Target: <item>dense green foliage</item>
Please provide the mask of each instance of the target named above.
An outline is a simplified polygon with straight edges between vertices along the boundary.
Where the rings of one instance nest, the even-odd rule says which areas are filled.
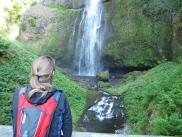
[[[29,78],[30,69],[32,61],[37,57],[19,46],[19,43],[15,42],[14,41],[10,47],[9,47],[8,51],[9,57],[5,61],[1,62],[0,73],[0,106],[1,110],[0,111],[1,115],[0,116],[0,124],[11,124],[11,116],[10,112],[11,108],[12,97],[14,90],[15,85],[18,84],[22,86],[26,86],[28,84]],[[86,90],[70,80],[65,76],[61,74],[59,69],[57,69],[56,75],[54,80],[54,84],[57,88],[62,89],[63,89],[68,98],[72,111],[73,121],[74,125],[75,125],[81,114],[84,109],[85,103],[86,94]]]
[[[132,133],[143,134],[149,134],[172,135],[182,135],[182,91],[182,65],[170,62],[169,63],[165,63],[158,66],[148,71],[143,74],[141,74],[135,79],[118,88],[112,88],[107,91],[113,94],[120,95],[124,93],[124,101],[128,117],[128,121],[132,129]]]
[[[2,59],[2,56],[7,54],[7,49],[8,49],[10,45],[9,41],[8,41],[4,39],[0,36],[0,56]]]

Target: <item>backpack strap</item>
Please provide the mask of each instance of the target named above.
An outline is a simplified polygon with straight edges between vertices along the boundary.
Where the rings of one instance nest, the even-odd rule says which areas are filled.
[[[19,96],[20,96],[25,93],[27,92],[27,87],[23,87],[25,88],[21,88],[19,92]]]
[[[51,124],[49,126],[46,134],[45,137],[48,137],[50,132],[50,128],[52,124],[52,120],[53,118],[57,107],[61,96],[61,92],[58,90],[56,90],[53,96],[53,97],[56,101],[56,106],[54,110],[54,113],[51,119]]]
[[[60,99],[61,93],[58,91],[56,91],[53,96],[57,103],[58,103],[59,99]]]

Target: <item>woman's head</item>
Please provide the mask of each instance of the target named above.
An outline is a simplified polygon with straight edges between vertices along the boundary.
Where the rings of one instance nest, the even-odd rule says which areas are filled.
[[[33,89],[29,92],[28,97],[30,97],[36,92],[43,92],[43,95],[46,95],[50,90],[51,92],[52,86],[52,82],[55,70],[55,62],[53,58],[49,56],[42,56],[40,57],[33,62],[32,67],[31,73],[30,84],[32,88]]]

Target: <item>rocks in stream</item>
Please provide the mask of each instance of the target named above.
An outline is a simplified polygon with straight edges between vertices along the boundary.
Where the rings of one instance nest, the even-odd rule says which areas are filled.
[[[83,116],[82,119],[78,125],[79,125],[79,129],[85,131],[103,132],[112,133],[118,133],[124,130],[125,124],[126,126],[126,121],[125,117],[124,108],[123,102],[121,97],[112,96],[108,95],[103,95],[100,97],[96,98],[93,104],[87,110]]]
[[[98,83],[97,81],[97,86],[99,89],[103,89],[111,87],[111,83],[109,81],[109,71],[102,71],[104,72],[100,72],[96,74],[96,76]]]
[[[98,85],[98,88],[107,88],[111,87],[111,84],[108,82],[99,81],[97,85]]]

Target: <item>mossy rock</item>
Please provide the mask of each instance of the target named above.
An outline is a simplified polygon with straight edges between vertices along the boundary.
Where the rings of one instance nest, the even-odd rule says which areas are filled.
[[[106,49],[105,56],[110,59],[110,66],[113,66],[113,64],[117,66],[125,67],[144,68],[150,68],[156,66],[162,59],[161,55],[153,48],[148,45],[146,45],[142,43],[134,43],[113,42],[109,43]]]
[[[135,71],[128,73],[123,76],[124,83],[125,81],[126,83],[129,82],[135,81],[138,77],[145,73],[147,71]]]
[[[111,87],[110,83],[109,82],[99,81],[98,83],[98,87],[101,88],[107,88]]]
[[[96,74],[96,77],[99,79],[97,80],[104,81],[109,81],[109,72],[107,71],[102,71],[104,72],[100,72]]]

